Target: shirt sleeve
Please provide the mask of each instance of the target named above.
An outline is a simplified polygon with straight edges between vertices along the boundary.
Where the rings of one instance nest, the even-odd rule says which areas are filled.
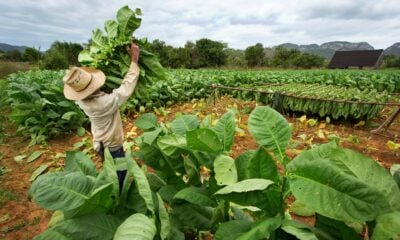
[[[113,100],[113,101],[117,102],[118,106],[120,106],[126,102],[132,94],[137,84],[140,70],[137,64],[132,62],[129,69],[120,86],[116,90],[115,88],[111,94],[110,94]]]

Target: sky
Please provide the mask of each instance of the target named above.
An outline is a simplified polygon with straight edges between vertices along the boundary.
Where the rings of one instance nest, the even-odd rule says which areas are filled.
[[[400,0],[279,0],[147,0],[44,0],[0,0],[0,42],[15,45],[21,45],[39,47],[44,51],[56,40],[81,43],[86,43],[91,36],[92,29],[103,28],[106,19],[115,19],[117,10],[126,4],[132,8],[141,8],[143,14],[141,28],[134,33],[138,37],[146,37],[150,40],[159,39],[174,47],[183,46],[188,40],[193,41],[204,38],[225,42],[230,48],[244,49],[248,46],[261,43],[266,47],[271,47],[282,43],[309,44],[315,43],[320,44],[331,41],[367,42],[377,49],[386,48],[393,44],[400,41]]]

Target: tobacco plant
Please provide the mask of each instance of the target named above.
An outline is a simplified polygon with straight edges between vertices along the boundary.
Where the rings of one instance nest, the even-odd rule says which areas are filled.
[[[215,232],[215,239],[324,239],[362,239],[362,230],[367,228],[372,239],[389,239],[399,234],[400,191],[390,175],[373,160],[357,152],[339,147],[334,141],[302,153],[293,160],[289,159],[285,151],[291,135],[290,126],[280,114],[268,107],[256,107],[249,117],[248,127],[249,131],[259,145],[258,149],[246,151],[234,160],[229,154],[232,146],[235,132],[235,119],[233,111],[222,116],[213,128],[207,118],[200,123],[194,115],[184,115],[173,121],[168,129],[164,124],[157,124],[156,118],[151,114],[142,115],[136,122],[137,126],[145,131],[139,141],[140,151],[136,154],[147,165],[153,169],[151,185],[167,203],[175,239],[183,239],[188,232],[199,233],[203,231]],[[316,225],[310,226],[293,220],[287,213],[287,198],[291,195],[316,213]]]
[[[85,115],[74,102],[66,99],[63,94],[63,84],[61,80],[66,71],[54,71],[42,70],[38,71],[21,72],[12,74],[7,78],[8,84],[6,93],[7,95],[6,103],[10,104],[11,112],[8,117],[18,125],[17,132],[25,136],[31,136],[31,145],[40,143],[44,143],[50,138],[58,135],[62,133],[67,133],[73,131],[77,131],[84,132],[83,126],[87,123],[87,119]]]
[[[292,160],[286,155],[286,148],[291,137],[291,128],[284,118],[272,108],[259,106],[252,111],[248,121],[249,131],[260,147],[245,151],[234,160],[230,155],[236,128],[234,111],[227,111],[213,127],[209,116],[200,122],[194,115],[182,115],[169,124],[159,123],[153,114],[143,114],[134,124],[145,132],[137,140],[140,150],[124,158],[113,160],[107,150],[102,170],[98,173],[90,159],[81,152],[67,152],[64,172],[44,174],[34,182],[29,193],[37,204],[47,209],[56,210],[47,231],[34,239],[174,239],[195,239],[205,231],[213,233],[216,240],[301,239],[320,239],[324,240],[343,239],[350,240],[363,239],[363,234],[367,232],[371,240],[396,239],[400,233],[400,190],[390,174],[373,160],[355,151],[339,147],[334,141],[303,152]],[[315,214],[316,223],[313,227],[293,220],[288,213],[288,199],[292,196]],[[120,196],[116,173],[116,169],[128,169],[128,175]],[[143,162],[142,169],[132,158]]]

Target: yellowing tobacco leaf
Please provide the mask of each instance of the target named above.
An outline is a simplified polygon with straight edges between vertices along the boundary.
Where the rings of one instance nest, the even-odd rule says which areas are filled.
[[[326,138],[325,135],[321,129],[319,129],[316,133],[317,137],[321,139],[325,139]]]
[[[318,128],[321,129],[327,128],[326,127],[326,123],[320,123]]]
[[[386,145],[390,148],[388,149],[395,150],[396,150],[400,148],[400,144],[394,142],[390,140],[388,141],[387,141]]]
[[[354,125],[354,127],[358,127],[363,126],[365,125],[365,121],[362,121],[358,122],[358,123]]]
[[[313,127],[317,125],[317,120],[313,119],[309,119],[307,122],[307,124],[311,127]]]
[[[297,119],[302,123],[305,123],[307,119],[307,117],[308,116],[304,115],[301,117]]]
[[[302,134],[297,137],[301,138],[304,142],[307,138],[307,135],[306,134]]]
[[[235,131],[236,131],[237,136],[242,137],[244,137],[246,134],[244,130],[240,128],[236,127]]]

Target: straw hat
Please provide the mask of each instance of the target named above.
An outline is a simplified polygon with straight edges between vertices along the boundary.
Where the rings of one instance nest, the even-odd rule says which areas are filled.
[[[104,85],[106,78],[105,74],[101,71],[97,69],[86,67],[72,67],[69,71],[63,78],[64,86],[64,94],[67,99],[74,100],[81,100],[86,98],[99,89]]]

